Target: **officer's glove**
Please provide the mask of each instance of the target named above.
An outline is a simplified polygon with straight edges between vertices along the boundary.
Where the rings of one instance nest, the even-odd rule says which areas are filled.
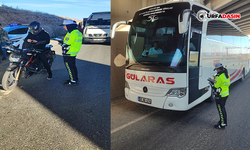
[[[66,55],[66,54],[70,48],[70,45],[68,45],[64,43],[63,45],[62,43],[62,54],[65,55]]]
[[[221,92],[221,88],[217,88],[216,91],[218,93],[220,93]]]
[[[71,46],[64,43],[62,45],[63,50],[64,49],[69,50],[70,47]]]
[[[219,99],[220,98],[221,88],[215,88],[214,92],[213,92],[215,96],[216,99]]]

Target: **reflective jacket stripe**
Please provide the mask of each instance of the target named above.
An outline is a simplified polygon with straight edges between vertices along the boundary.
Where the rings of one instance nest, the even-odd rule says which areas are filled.
[[[222,93],[219,94],[222,96],[229,95],[229,91]]]

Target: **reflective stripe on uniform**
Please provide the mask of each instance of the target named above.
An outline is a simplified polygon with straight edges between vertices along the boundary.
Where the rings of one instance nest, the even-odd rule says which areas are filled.
[[[220,104],[217,105],[219,112],[219,113],[221,120],[221,126],[223,124],[224,125],[225,124],[224,119],[224,117],[221,109]]]
[[[73,80],[73,76],[69,66],[67,61],[65,64],[69,74],[71,81]]]
[[[71,52],[67,52],[67,54],[73,55],[77,55],[79,53]]]
[[[80,40],[75,40],[75,42],[82,42],[82,39],[78,39]]]
[[[229,91],[225,92],[219,94],[222,96],[225,96],[229,94]]]

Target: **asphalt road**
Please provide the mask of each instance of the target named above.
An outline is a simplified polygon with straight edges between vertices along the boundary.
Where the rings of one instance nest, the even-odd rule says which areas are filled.
[[[0,150],[15,149],[33,149],[31,150],[54,149],[66,150],[77,149],[81,150],[90,149],[110,149],[110,45],[98,44],[84,44],[78,54],[76,63],[77,65],[80,84],[76,86],[66,86],[62,84],[68,79],[68,73],[63,63],[63,59],[61,53],[61,48],[56,41],[51,41],[51,44],[54,45],[53,50],[55,50],[57,55],[52,67],[53,79],[48,82],[46,74],[36,74],[27,79],[20,79],[17,88],[10,92],[3,91],[0,84]],[[0,79],[1,79],[9,62],[7,60],[0,62]]]
[[[163,110],[150,107],[131,102],[122,97],[111,101],[111,149],[114,150],[249,150],[250,146],[250,108],[249,110],[250,102],[250,93],[249,91],[250,79],[249,75],[244,82],[236,82],[230,86],[230,95],[226,103],[226,107],[228,118],[228,125],[225,130],[219,130],[212,127],[219,121],[219,116],[214,102],[204,102],[189,110],[183,112]]]

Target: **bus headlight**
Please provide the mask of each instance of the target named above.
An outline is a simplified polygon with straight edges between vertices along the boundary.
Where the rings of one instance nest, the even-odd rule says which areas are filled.
[[[125,88],[126,88],[130,89],[129,85],[127,81],[125,81]]]
[[[181,98],[185,96],[186,94],[186,88],[172,88],[174,89],[170,89],[166,95],[167,96],[172,97],[176,97]]]

